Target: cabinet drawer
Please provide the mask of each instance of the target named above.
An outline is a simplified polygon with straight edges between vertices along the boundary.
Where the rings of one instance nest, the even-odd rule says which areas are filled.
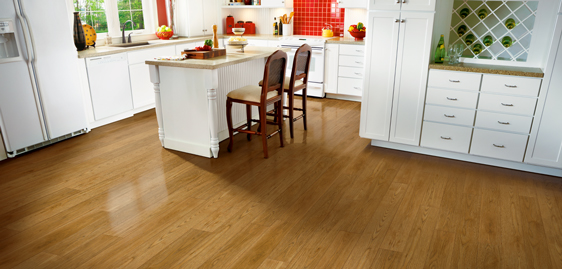
[[[363,68],[347,67],[340,66],[339,69],[339,77],[358,78],[363,79],[364,75],[364,70]]]
[[[495,92],[503,94],[509,94],[531,96],[537,97],[538,95],[541,83],[541,79],[534,78],[518,77],[511,76],[491,75],[484,74],[483,78],[481,91],[491,92]]]
[[[175,50],[176,52],[175,46],[168,46],[164,47],[161,47],[136,51],[130,52],[128,54],[128,58],[129,62],[128,62],[130,65],[139,63],[143,63],[147,60],[151,60],[156,57],[165,56],[170,56],[175,55]]]
[[[365,46],[359,45],[347,45],[341,44],[339,49],[340,55],[345,55],[360,56],[364,56],[365,50]]]
[[[364,61],[365,61],[363,57],[357,56],[340,55],[339,58],[339,64],[340,66],[357,67],[363,67],[364,65]]]
[[[338,94],[343,94],[357,96],[362,96],[363,79],[359,79],[347,78],[340,77],[338,80]]]
[[[487,110],[497,112],[515,114],[533,116],[534,114],[537,99],[535,98],[518,97],[481,93],[480,100],[478,106],[478,110]]]
[[[433,121],[451,124],[466,125],[472,127],[474,122],[475,114],[475,110],[464,109],[447,107],[436,106],[430,105],[425,106],[424,120],[429,121]]]
[[[429,77],[428,84],[429,87],[435,87],[451,89],[463,90],[478,91],[480,88],[481,74],[477,73],[446,71],[432,69],[429,73]]]
[[[530,130],[533,118],[534,117],[504,114],[491,112],[479,111],[477,114],[475,126],[485,128],[498,130],[502,131],[522,133],[528,134]]]
[[[477,104],[478,98],[478,92],[468,92],[451,90],[431,88],[428,88],[426,103],[433,104],[451,106],[455,107],[464,108],[475,109]]]
[[[421,145],[423,147],[433,148],[464,153],[468,153],[470,143],[472,134],[472,127],[463,127],[437,123],[428,122],[424,122],[422,130]]]
[[[470,153],[476,155],[508,160],[513,161],[522,162],[526,147],[528,138],[527,135],[504,133],[506,132],[492,131],[480,129],[475,129],[472,141]]]

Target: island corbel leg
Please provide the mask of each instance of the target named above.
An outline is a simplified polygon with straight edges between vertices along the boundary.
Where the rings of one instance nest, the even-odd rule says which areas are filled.
[[[207,89],[208,105],[208,116],[210,125],[210,137],[211,151],[214,158],[218,158],[219,148],[218,125],[217,101],[217,93],[216,89]]]
[[[150,79],[153,84],[154,84],[155,98],[155,106],[157,117],[159,138],[161,142],[161,144],[164,148],[164,136],[165,138],[162,116],[162,109],[160,91],[160,86],[159,67],[156,65],[149,65]]]

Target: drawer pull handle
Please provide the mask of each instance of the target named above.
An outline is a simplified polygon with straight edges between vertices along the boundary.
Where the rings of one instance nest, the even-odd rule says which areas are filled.
[[[353,73],[359,76],[363,75],[362,74],[357,72]]]
[[[398,23],[400,20],[399,19],[395,19],[395,23]],[[399,0],[397,0],[397,3],[399,3]]]
[[[505,87],[512,88],[517,88],[517,85],[511,85],[505,84],[504,83]]]
[[[450,82],[454,83],[458,83],[461,81],[459,80],[455,80],[449,79]]]
[[[507,122],[498,121],[499,124],[508,125],[511,123]]]
[[[360,87],[354,87],[354,89],[358,90],[362,90],[361,89]]]
[[[511,106],[509,107],[513,106],[513,104],[505,103],[501,103],[502,106]]]
[[[455,115],[450,115],[444,114],[445,117],[451,118],[455,118]]]
[[[440,136],[441,139],[447,140],[451,140],[451,137],[448,137]]]
[[[400,0],[397,0],[396,3],[397,4],[401,3],[400,2]]]
[[[455,98],[445,97],[448,99],[446,100],[456,101],[459,99]]]
[[[494,147],[501,148],[505,148],[505,146],[503,145],[493,144]]]
[[[358,64],[363,64],[363,62],[357,61],[354,62]]]
[[[356,50],[356,52],[364,52],[361,50]]]

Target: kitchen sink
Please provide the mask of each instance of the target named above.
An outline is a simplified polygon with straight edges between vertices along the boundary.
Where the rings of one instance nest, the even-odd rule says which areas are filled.
[[[149,43],[148,41],[144,41],[142,42],[124,43],[114,44],[108,45],[111,47],[129,47],[140,46],[149,45]]]

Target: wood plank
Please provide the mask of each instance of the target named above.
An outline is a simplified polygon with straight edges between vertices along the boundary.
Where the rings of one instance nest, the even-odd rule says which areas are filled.
[[[519,205],[518,216],[521,221],[521,229],[524,242],[523,249],[523,254],[526,258],[526,266],[530,268],[551,268],[552,266],[550,254],[544,227],[542,220],[541,213],[537,200],[533,197],[523,196],[519,196]]]
[[[483,268],[497,268],[502,266],[500,248],[502,239],[501,236],[501,218],[500,187],[499,183],[493,180],[485,180],[482,190],[480,225],[478,239],[479,244],[478,253],[478,267]],[[478,174],[482,177],[491,179],[495,178],[493,173],[484,173],[485,170],[480,170]]]
[[[562,268],[562,225],[559,224],[562,223],[562,212],[558,206],[556,197],[554,196],[547,195],[541,191],[539,191],[537,197],[540,209],[540,211],[546,234],[550,235],[547,239],[549,246],[548,246],[550,253],[552,264],[554,268]]]
[[[450,261],[452,255],[455,237],[455,234],[451,232],[443,231],[436,230],[432,239],[431,245],[427,259],[424,268],[446,268]]]
[[[480,226],[481,196],[474,196],[470,194],[465,194],[462,198],[461,209],[460,214],[463,218],[456,232],[452,256],[451,256],[449,268],[477,268],[478,254],[479,256],[478,249],[479,245],[478,240]]]

